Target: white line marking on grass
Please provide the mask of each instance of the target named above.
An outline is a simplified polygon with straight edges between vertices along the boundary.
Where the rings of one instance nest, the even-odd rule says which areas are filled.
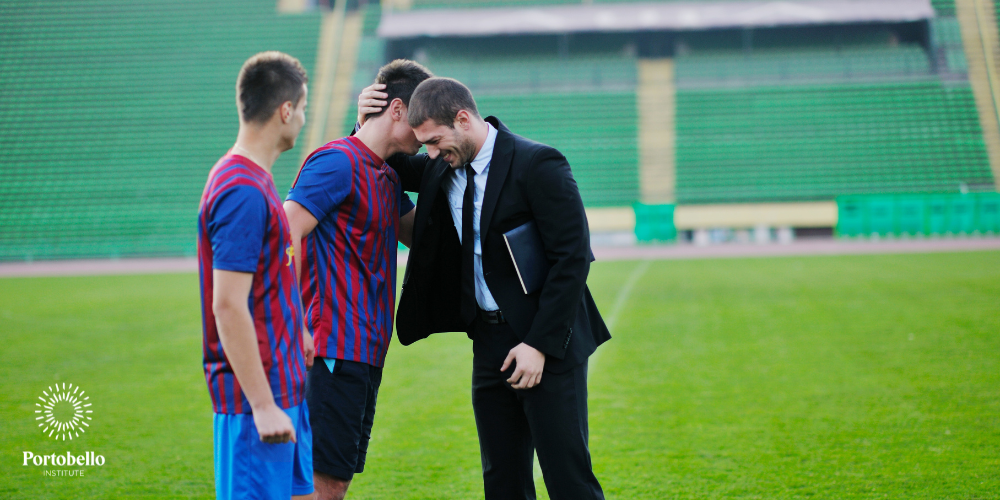
[[[651,264],[651,260],[646,259],[641,261],[632,272],[620,290],[617,296],[616,301],[612,307],[611,313],[608,317],[606,324],[609,330],[613,329],[617,321],[635,286],[649,268]],[[539,465],[536,452],[533,462],[533,475],[535,482],[542,477],[542,472]],[[592,354],[589,361],[591,368],[596,361],[601,351],[599,350]]]
[[[636,284],[650,267],[652,261],[647,259],[642,261],[633,271],[619,292],[618,296],[606,323],[609,330],[612,330],[616,324],[619,317],[632,291]],[[595,356],[598,354],[595,351]]]

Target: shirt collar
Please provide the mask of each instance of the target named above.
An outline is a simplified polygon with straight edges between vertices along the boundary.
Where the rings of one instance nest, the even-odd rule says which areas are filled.
[[[481,174],[489,165],[492,158],[495,142],[497,135],[497,129],[492,126],[493,125],[486,121],[488,128],[488,135],[480,151],[471,163],[472,167],[477,174]]]

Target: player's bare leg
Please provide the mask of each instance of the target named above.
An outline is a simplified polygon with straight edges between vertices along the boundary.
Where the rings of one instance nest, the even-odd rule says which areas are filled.
[[[330,476],[322,473],[314,472],[315,500],[344,500],[351,481]]]

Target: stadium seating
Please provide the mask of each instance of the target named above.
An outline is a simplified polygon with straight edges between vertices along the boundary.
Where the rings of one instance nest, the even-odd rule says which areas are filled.
[[[197,203],[210,165],[233,143],[237,124],[232,102],[235,77],[242,61],[257,51],[274,49],[292,53],[311,69],[316,56],[321,13],[278,15],[274,0],[161,2],[148,0],[82,0],[66,3],[0,2],[0,110],[0,203],[0,260],[169,255],[194,255]],[[904,43],[885,27],[836,30],[825,27],[819,35],[807,30],[755,30],[753,51],[743,50],[740,36],[692,32],[676,37],[674,69],[677,204],[831,201],[841,196],[994,191],[995,187],[966,73],[968,68],[952,0],[932,0],[939,17],[930,21],[931,49]],[[631,34],[576,34],[571,37],[505,37],[499,46],[495,38],[421,39],[412,54],[438,75],[457,78],[471,87],[483,115],[496,115],[515,132],[558,148],[568,157],[587,207],[633,207],[640,197],[637,95],[637,42]],[[375,35],[382,8],[375,2],[365,2],[356,68],[349,81],[356,96],[385,62],[387,42]],[[581,3],[577,0],[413,0],[412,8],[511,6]],[[909,230],[918,216],[932,217],[939,205],[892,201],[893,231]],[[276,184],[282,196],[290,184],[302,151],[287,152],[275,167]],[[353,101],[345,117],[333,119],[346,135],[354,125],[356,110]],[[887,218],[874,218],[878,232],[888,227]],[[671,238],[664,226],[654,238]]]
[[[945,85],[938,82],[887,83],[679,90],[677,96],[677,203],[754,202],[834,199],[838,195],[872,193],[957,192],[961,189],[993,190],[993,182],[971,92],[967,84]]]
[[[960,26],[956,18],[952,17],[941,17],[930,21],[932,45],[945,56],[945,68],[948,73],[964,75],[968,72],[968,65],[963,47]]]
[[[515,95],[477,95],[477,103],[483,116],[496,115],[514,132],[558,148],[569,160],[586,206],[592,207],[629,205],[638,199],[638,166],[636,101],[634,92],[616,93],[576,93]]]
[[[926,53],[922,47],[914,45],[898,47],[885,46],[845,48],[757,50],[749,54],[733,51],[720,52],[677,57],[675,62],[677,83],[678,87],[731,85],[735,84],[754,85],[774,83],[810,81],[851,81],[859,79],[892,78],[905,78],[931,75],[931,66]]]
[[[935,11],[938,16],[955,16],[955,4],[954,0],[931,0],[931,3]]]
[[[72,2],[3,2],[0,6],[0,69],[2,73],[0,144],[0,260],[143,255],[194,255],[198,202],[210,167],[234,143],[237,128],[234,92],[237,73],[244,59],[262,50],[282,50],[299,58],[308,69],[314,65],[320,14],[278,15],[273,0],[173,2],[122,0],[80,0]],[[298,151],[286,152],[274,169],[278,191],[285,193],[297,168]]]
[[[514,132],[558,148],[569,160],[587,206],[627,206],[638,200],[637,116],[635,95],[636,71],[634,58],[583,56],[561,59],[549,57],[506,56],[475,60],[436,53],[425,63],[436,75],[455,78],[467,84],[475,96],[482,116],[496,115]]]

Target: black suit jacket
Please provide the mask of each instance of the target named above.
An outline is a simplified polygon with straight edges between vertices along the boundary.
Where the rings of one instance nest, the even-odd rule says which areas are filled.
[[[546,369],[555,372],[566,371],[582,362],[611,336],[586,285],[592,255],[587,220],[580,194],[567,160],[556,149],[513,134],[496,117],[487,117],[488,121],[498,130],[487,180],[480,223],[483,274],[491,293],[517,337],[547,355]],[[460,318],[461,288],[461,245],[449,206],[444,181],[454,172],[448,163],[422,155],[413,156],[397,155],[387,161],[399,174],[404,190],[418,193],[413,236],[395,325],[400,343],[407,345],[438,332],[472,330]],[[524,294],[502,234],[531,220],[535,221],[552,267],[541,289],[529,295]]]

